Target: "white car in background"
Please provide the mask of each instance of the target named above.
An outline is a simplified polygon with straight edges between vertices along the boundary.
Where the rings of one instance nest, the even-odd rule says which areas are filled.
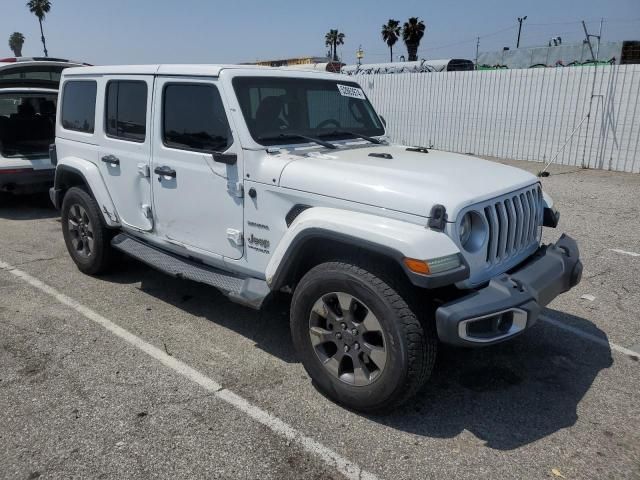
[[[59,83],[62,70],[68,67],[81,66],[81,63],[62,59],[50,58],[13,57],[0,59],[0,192],[23,193],[33,193],[47,190],[53,183],[55,169],[49,158],[49,146],[55,142],[55,121]]]

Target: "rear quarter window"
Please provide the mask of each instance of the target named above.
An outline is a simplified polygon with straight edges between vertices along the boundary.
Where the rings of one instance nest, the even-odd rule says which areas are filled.
[[[76,80],[66,82],[63,89],[61,117],[61,124],[64,129],[88,133],[94,133],[97,85],[95,81],[87,80]]]

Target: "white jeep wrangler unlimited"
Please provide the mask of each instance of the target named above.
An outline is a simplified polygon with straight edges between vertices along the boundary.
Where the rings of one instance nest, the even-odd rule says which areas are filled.
[[[384,410],[412,396],[430,376],[439,342],[462,346],[489,345],[512,338],[534,324],[543,306],[578,283],[583,269],[575,241],[563,235],[556,244],[540,246],[542,226],[556,227],[558,216],[536,177],[524,171],[464,155],[388,143],[383,122],[358,84],[345,76],[295,70],[210,65],[76,67],[63,71],[53,160],[57,165],[51,200],[62,212],[62,229],[69,253],[81,271],[96,275],[112,266],[114,250],[121,251],[168,274],[212,285],[236,302],[259,309],[271,292],[292,292],[291,329],[294,344],[309,375],[322,393],[351,408],[364,411]]]

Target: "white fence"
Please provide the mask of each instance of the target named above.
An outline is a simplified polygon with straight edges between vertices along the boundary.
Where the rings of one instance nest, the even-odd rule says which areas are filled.
[[[458,152],[506,158],[546,162],[553,159],[554,163],[640,173],[640,107],[640,65],[601,66],[457,72],[366,75],[356,77],[377,109],[386,119],[390,136],[394,141]]]

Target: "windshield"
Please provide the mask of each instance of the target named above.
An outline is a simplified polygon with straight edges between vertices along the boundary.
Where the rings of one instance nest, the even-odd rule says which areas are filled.
[[[265,145],[288,143],[309,143],[309,137],[321,139],[342,139],[353,138],[358,135],[377,136],[384,134],[384,129],[379,118],[361,88],[355,82],[301,78],[260,77],[236,77],[233,81],[234,89],[252,137],[259,143]]]

